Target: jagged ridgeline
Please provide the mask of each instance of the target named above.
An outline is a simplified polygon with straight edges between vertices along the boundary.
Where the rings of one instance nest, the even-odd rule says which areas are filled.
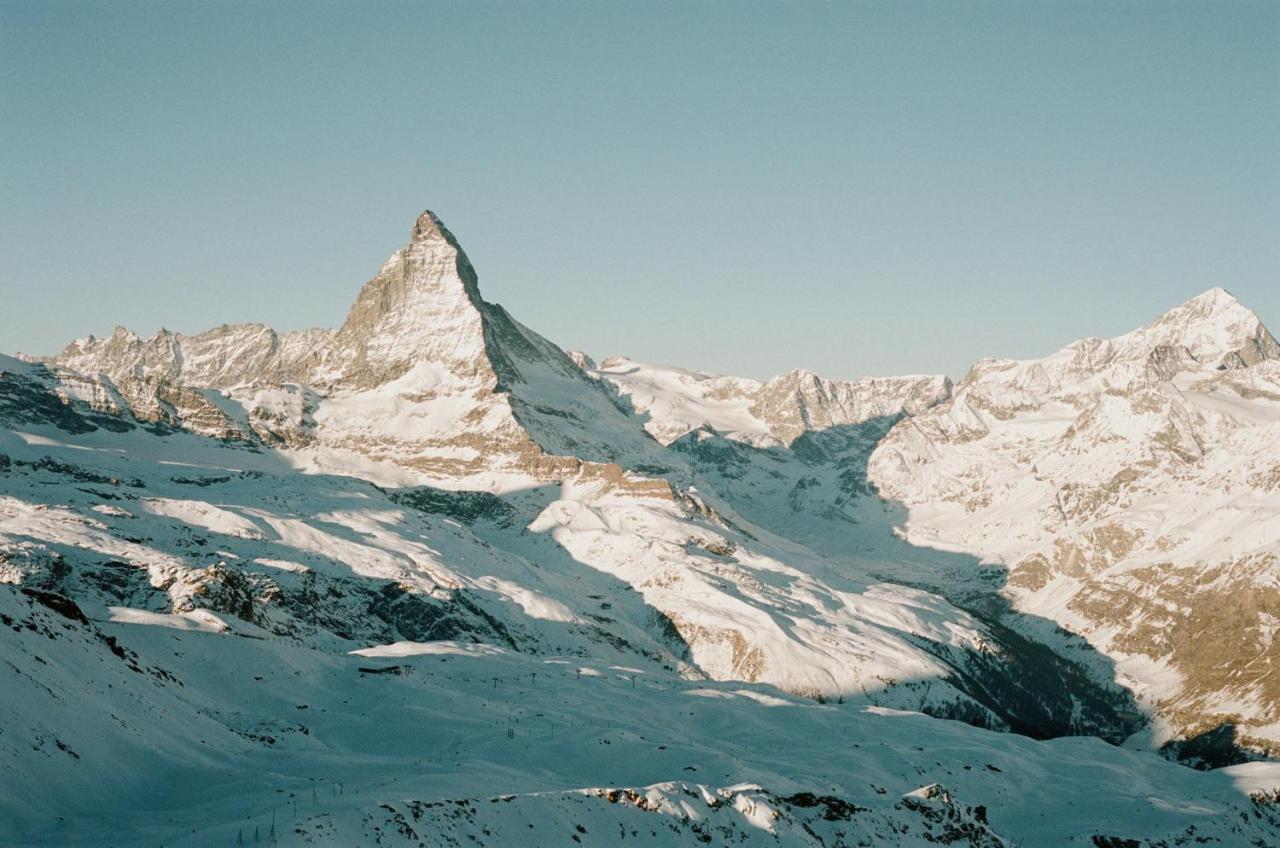
[[[1253,314],[1216,289],[1121,339],[1082,341],[1043,361],[982,361],[958,384],[936,375],[833,380],[799,370],[765,382],[564,351],[481,297],[476,273],[453,235],[429,211],[360,292],[340,329],[277,332],[263,325],[228,325],[197,335],[84,337],[50,359],[0,357],[0,586],[10,695],[0,705],[0,841],[22,844],[232,844],[257,838],[317,844],[612,844],[624,837],[650,843],[877,844],[1125,844],[1131,837],[1269,839],[1279,776],[1266,762],[1201,775],[1155,754],[1206,767],[1265,756],[1280,721],[1270,675],[1275,631],[1280,348]],[[1094,810],[1088,817],[1051,815],[1065,796]]]
[[[507,472],[555,480],[582,471],[582,464],[663,462],[663,457],[596,381],[592,380],[558,347],[514,321],[502,307],[482,301],[472,266],[455,239],[432,212],[424,212],[415,223],[409,245],[393,254],[360,292],[341,329],[278,333],[263,325],[224,326],[192,337],[163,331],[145,340],[119,327],[109,339],[78,339],[48,363],[62,375],[81,374],[86,384],[77,387],[95,409],[124,412],[149,423],[177,427],[230,440],[294,446],[318,445],[349,449],[456,480],[482,473]],[[231,405],[218,402],[224,393],[236,399]],[[594,469],[594,473],[618,475],[617,469]]]

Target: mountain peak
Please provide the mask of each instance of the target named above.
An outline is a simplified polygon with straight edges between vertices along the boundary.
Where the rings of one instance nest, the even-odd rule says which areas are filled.
[[[474,375],[483,371],[484,345],[480,299],[475,271],[457,241],[433,211],[426,210],[416,218],[409,244],[394,253],[382,266],[376,276],[362,288],[328,354],[334,374],[355,385],[369,387],[401,375],[417,362],[436,362],[453,372]]]
[[[1179,372],[1245,368],[1264,360],[1280,360],[1280,345],[1253,311],[1241,303],[1226,288],[1213,287],[1171,309],[1147,325],[1113,338],[1090,337],[1078,340],[1047,357],[1026,360],[984,359],[976,363],[961,383],[967,385],[982,383],[1003,384],[1036,394],[1064,391],[1069,393],[1106,387],[1120,388],[1169,380]]]
[[[1200,302],[1211,303],[1238,303],[1238,300],[1226,289],[1220,286],[1215,286],[1188,300],[1187,304]]]
[[[1280,357],[1280,347],[1257,315],[1222,287],[1214,287],[1173,308],[1137,333],[1147,345],[1160,344],[1184,348],[1201,363],[1222,367],[1238,367],[1252,364],[1260,360]]]
[[[1224,288],[1214,287],[1191,298],[1163,314],[1153,325],[1195,322],[1216,319],[1224,319],[1229,322],[1237,319],[1258,320],[1256,314],[1243,305],[1237,298]]]
[[[456,241],[437,215],[432,210],[424,210],[417,218],[413,228],[411,240],[414,243],[425,241],[446,241],[456,246]]]

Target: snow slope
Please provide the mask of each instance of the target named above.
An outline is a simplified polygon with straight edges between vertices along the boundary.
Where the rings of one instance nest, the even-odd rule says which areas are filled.
[[[1097,845],[1097,839],[1210,840],[1229,845],[1269,844],[1280,825],[1280,811],[1268,794],[1280,781],[1275,765],[1253,764],[1204,773],[1084,737],[1039,742],[910,713],[801,700],[754,684],[693,682],[668,673],[619,668],[598,657],[541,657],[501,650],[426,649],[375,658],[325,651],[236,621],[223,633],[84,618],[57,596],[0,587],[6,685],[0,780],[4,842],[9,845],[162,844],[397,845],[696,844],[712,843],[846,845]]]

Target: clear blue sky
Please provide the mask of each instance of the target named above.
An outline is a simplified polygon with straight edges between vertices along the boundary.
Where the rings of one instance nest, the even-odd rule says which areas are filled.
[[[0,1],[0,351],[54,352],[74,336],[109,333],[117,322],[143,333],[258,320],[283,329],[338,325],[359,287],[407,237],[415,214],[433,208],[459,237],[479,271],[483,294],[563,346],[760,377],[802,366],[833,376],[917,372],[962,373],[976,357],[1044,354],[1079,336],[1121,333],[1210,286],[1224,285],[1280,330],[1280,2],[857,3],[73,3]]]

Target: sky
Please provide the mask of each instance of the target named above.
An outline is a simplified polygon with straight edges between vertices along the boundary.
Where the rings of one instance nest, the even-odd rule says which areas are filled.
[[[1079,337],[1121,334],[1211,286],[1225,286],[1280,331],[1280,2],[690,2],[254,3],[0,2],[0,351],[50,355],[76,336],[109,334],[118,323],[143,334],[260,320],[282,330],[340,324],[358,289],[407,238],[416,214],[429,207],[455,232],[479,273],[482,294],[563,347],[759,378],[802,367],[833,377],[903,373],[963,373],[976,358],[1042,356]]]

